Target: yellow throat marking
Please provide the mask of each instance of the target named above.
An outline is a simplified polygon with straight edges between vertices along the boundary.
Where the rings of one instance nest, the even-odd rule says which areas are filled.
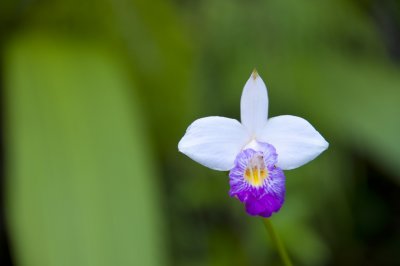
[[[257,155],[252,158],[247,166],[246,171],[245,169],[244,177],[248,183],[254,186],[259,187],[257,186],[262,186],[263,182],[268,176],[268,171],[264,164],[263,157],[259,155]]]

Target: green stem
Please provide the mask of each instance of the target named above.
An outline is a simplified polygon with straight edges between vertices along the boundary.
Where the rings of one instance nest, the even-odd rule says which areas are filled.
[[[287,252],[282,242],[274,228],[270,219],[266,218],[263,219],[264,224],[274,243],[282,260],[284,265],[287,266],[291,266],[294,264],[292,264]]]

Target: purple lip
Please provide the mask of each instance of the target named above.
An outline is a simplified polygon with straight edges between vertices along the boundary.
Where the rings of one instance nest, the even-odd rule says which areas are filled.
[[[229,173],[231,190],[229,191],[230,197],[235,197],[245,204],[246,212],[250,215],[256,216],[269,217],[275,212],[279,211],[284,202],[285,194],[285,177],[283,171],[276,166],[278,156],[274,147],[267,143],[258,142],[258,150],[250,149],[245,149],[235,158],[235,166]]]

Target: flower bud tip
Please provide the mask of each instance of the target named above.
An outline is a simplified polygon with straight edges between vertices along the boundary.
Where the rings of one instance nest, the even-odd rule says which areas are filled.
[[[251,75],[251,77],[254,79],[252,80],[256,80],[259,75],[258,74],[257,69],[256,71],[255,67]]]

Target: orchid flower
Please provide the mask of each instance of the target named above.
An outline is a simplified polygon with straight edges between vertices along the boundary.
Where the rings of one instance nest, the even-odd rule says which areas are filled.
[[[285,177],[283,171],[299,167],[314,159],[330,145],[315,129],[311,124],[304,119],[296,116],[286,115],[268,118],[268,100],[267,89],[263,81],[256,71],[253,71],[243,90],[240,103],[241,113],[241,123],[234,119],[216,116],[205,117],[194,121],[188,128],[185,134],[178,144],[178,150],[195,161],[211,169],[222,171],[229,171],[230,185],[229,195],[238,199],[244,203],[248,214],[265,217],[269,217],[275,212],[279,211],[285,200]]]

